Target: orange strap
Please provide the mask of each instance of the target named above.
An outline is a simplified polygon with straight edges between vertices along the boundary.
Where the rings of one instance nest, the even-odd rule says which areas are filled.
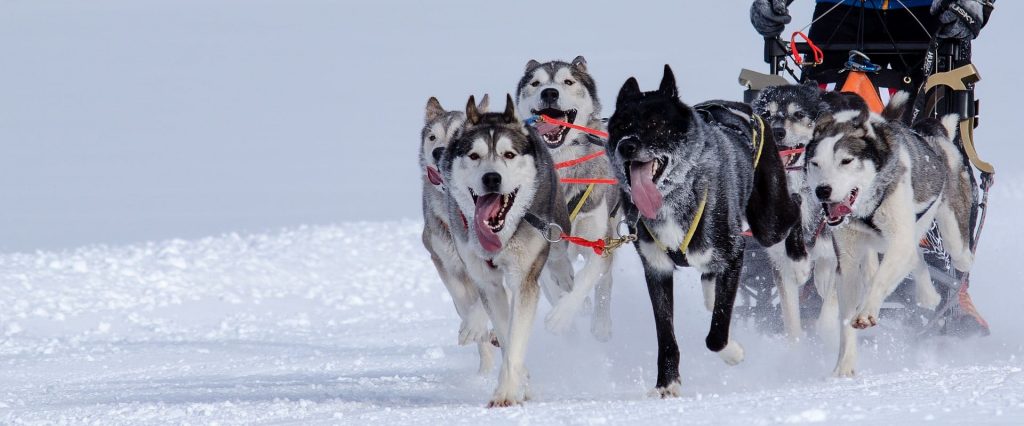
[[[561,236],[562,239],[570,243],[584,247],[592,248],[596,254],[600,256],[603,255],[605,248],[605,241],[602,239],[592,241],[580,237],[576,237],[563,233]]]
[[[572,184],[592,184],[615,185],[619,182],[615,179],[591,178],[561,178],[560,181],[561,183]]]
[[[605,150],[602,150],[580,158],[559,163],[555,164],[555,169],[560,169],[574,166],[594,159],[599,158],[605,154]]]
[[[594,129],[555,119],[546,115],[541,114],[540,117],[543,121],[553,124],[574,129],[606,139],[610,136],[608,133]]]

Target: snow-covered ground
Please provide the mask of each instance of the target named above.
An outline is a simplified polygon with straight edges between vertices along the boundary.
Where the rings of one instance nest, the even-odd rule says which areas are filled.
[[[484,406],[497,379],[476,375],[476,349],[456,346],[457,316],[419,241],[420,223],[409,221],[294,228],[264,235],[225,235],[191,241],[176,240],[123,247],[91,246],[69,251],[1,255],[0,263],[0,423],[291,423],[404,424],[724,423],[743,424],[820,422],[900,424],[932,421],[963,424],[1024,422],[1024,339],[1018,316],[1022,295],[1019,272],[1010,268],[1017,256],[1011,211],[1024,206],[1024,179],[1003,179],[993,197],[994,210],[974,275],[974,299],[992,323],[993,335],[986,338],[907,341],[906,331],[887,323],[865,336],[858,378],[847,380],[828,379],[835,353],[812,341],[793,347],[778,337],[758,334],[750,324],[739,324],[735,332],[747,349],[747,361],[730,368],[702,347],[708,321],[692,272],[679,272],[677,320],[682,349],[683,397],[665,401],[645,396],[654,384],[656,348],[650,309],[635,251],[626,248],[615,264],[614,338],[606,344],[594,342],[582,317],[576,334],[561,337],[548,334],[538,322],[527,356],[536,399],[519,408],[486,410]]]

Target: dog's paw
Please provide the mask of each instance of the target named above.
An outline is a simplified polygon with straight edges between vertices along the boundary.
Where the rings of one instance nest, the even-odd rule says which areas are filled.
[[[865,309],[860,312],[851,322],[851,327],[858,329],[866,329],[877,325],[879,315],[877,310]]]
[[[473,309],[461,323],[459,333],[459,345],[465,345],[474,342],[487,342],[491,340],[491,333],[488,327],[489,320],[483,308]]]
[[[734,366],[742,362],[745,356],[745,352],[741,344],[734,341],[730,340],[727,344],[718,354],[720,357],[727,365]]]
[[[504,398],[494,398],[488,403],[487,408],[503,408],[517,406],[522,404],[522,402],[514,399]]]
[[[681,392],[681,383],[677,380],[666,386],[662,387],[658,387],[649,392],[647,396],[661,398],[663,399],[668,398],[676,398],[680,396]]]
[[[832,377],[837,378],[844,379],[855,378],[855,371],[852,365],[842,365],[846,363],[842,363],[837,366],[832,373]]]
[[[500,388],[496,391],[494,396],[488,404],[487,408],[498,408],[511,407],[521,405],[524,401],[524,399],[517,396],[517,392],[506,390]]]
[[[555,334],[563,334],[567,332],[572,328],[575,317],[581,308],[582,301],[570,295],[566,295],[560,299],[546,317],[545,324],[547,330]]]
[[[935,310],[941,301],[941,297],[930,281],[921,285],[916,285],[915,294],[916,304],[921,307],[928,310]]]
[[[606,312],[593,315],[591,322],[591,333],[595,339],[601,342],[606,342],[610,340],[612,335],[612,321],[609,315]]]

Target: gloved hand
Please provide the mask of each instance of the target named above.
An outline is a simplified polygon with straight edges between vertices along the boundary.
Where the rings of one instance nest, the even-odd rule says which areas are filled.
[[[994,0],[934,0],[931,9],[931,14],[939,16],[940,24],[937,36],[941,39],[963,39],[972,40],[977,37],[980,31],[987,21],[988,15],[991,11]]]
[[[779,36],[782,32],[786,24],[790,23],[792,19],[788,11],[786,0],[755,0],[751,6],[750,15],[751,22],[756,31],[765,37],[773,38]]]

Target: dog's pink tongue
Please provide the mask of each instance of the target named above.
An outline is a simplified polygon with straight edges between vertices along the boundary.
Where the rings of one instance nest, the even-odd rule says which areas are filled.
[[[428,180],[434,185],[442,185],[442,178],[437,169],[433,167],[429,166],[426,169],[426,171]]]
[[[637,206],[641,214],[650,219],[655,219],[662,204],[663,200],[662,195],[657,189],[653,179],[653,173],[654,161],[644,163],[632,162],[630,169],[631,193],[633,203]]]
[[[492,231],[486,222],[488,218],[492,217],[498,213],[501,206],[501,194],[492,193],[481,196],[477,198],[474,219],[474,227],[478,240],[483,248],[489,252],[496,252],[501,249],[502,244],[497,234]]]
[[[546,135],[551,133],[555,133],[561,130],[561,126],[554,124],[549,123],[542,121],[537,121],[536,126],[537,132],[543,135]]]
[[[829,206],[829,214],[830,218],[835,219],[839,219],[843,217],[852,213],[852,209],[846,202],[834,204]]]

